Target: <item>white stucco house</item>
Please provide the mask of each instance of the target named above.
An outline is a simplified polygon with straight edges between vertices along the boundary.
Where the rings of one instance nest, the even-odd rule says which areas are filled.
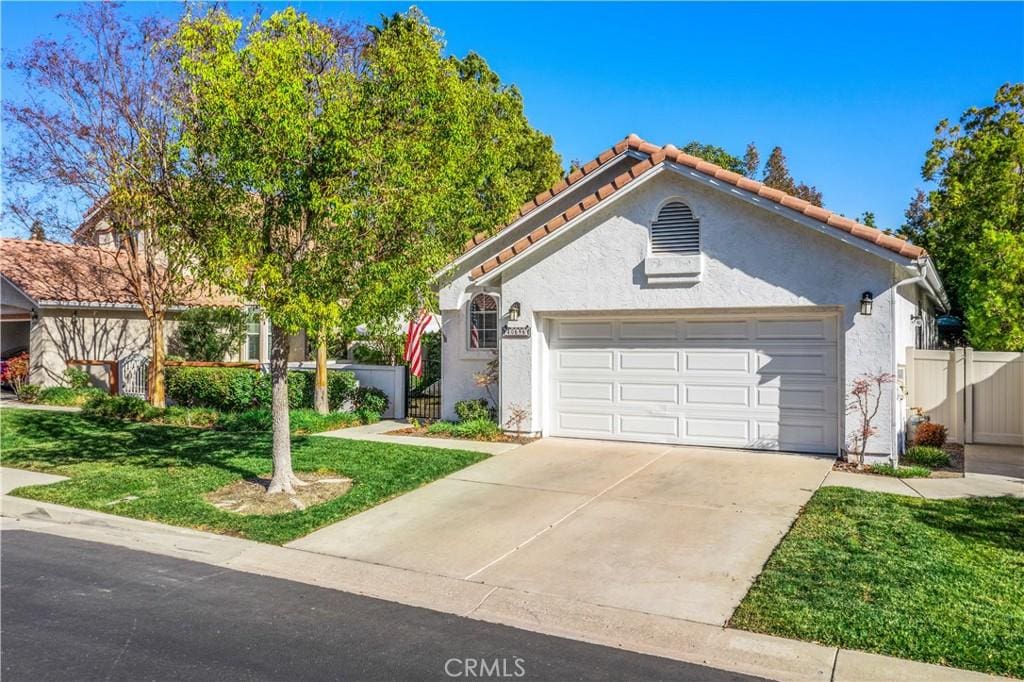
[[[455,401],[485,396],[473,379],[495,355],[499,358],[498,411],[503,426],[514,407],[530,410],[522,429],[540,435],[837,454],[845,450],[858,423],[845,409],[852,380],[864,374],[890,373],[902,379],[907,347],[934,347],[936,311],[945,309],[948,301],[928,254],[917,246],[681,152],[672,146],[658,147],[631,135],[522,208],[516,220],[491,236],[479,236],[437,277],[442,325],[442,417],[453,419]],[[868,452],[874,459],[898,457],[907,409],[900,380],[885,386]]]

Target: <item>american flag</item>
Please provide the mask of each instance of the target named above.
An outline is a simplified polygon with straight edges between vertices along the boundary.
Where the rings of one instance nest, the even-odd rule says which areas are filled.
[[[404,360],[409,367],[411,374],[417,377],[421,377],[423,373],[423,362],[421,342],[422,334],[431,321],[432,315],[424,309],[420,311],[419,319],[410,320],[407,333],[407,337],[404,356]]]

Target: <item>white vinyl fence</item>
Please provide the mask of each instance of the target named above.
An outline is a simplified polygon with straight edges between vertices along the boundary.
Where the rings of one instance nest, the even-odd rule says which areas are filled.
[[[974,351],[970,348],[957,348],[953,350],[907,350],[907,385],[909,406],[921,408],[932,420],[947,427],[949,440],[954,442],[1017,445],[1024,445],[1024,353]]]
[[[385,418],[404,419],[406,406],[406,366],[373,365],[334,363],[328,363],[328,371],[347,371],[352,372],[361,387],[374,387],[380,389],[387,395],[389,403],[387,411],[381,416]],[[289,369],[315,371],[315,361],[289,362]]]

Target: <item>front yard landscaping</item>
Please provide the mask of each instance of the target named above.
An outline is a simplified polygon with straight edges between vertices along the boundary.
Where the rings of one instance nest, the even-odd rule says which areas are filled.
[[[765,568],[734,614],[729,625],[738,628],[996,674],[1024,677],[1024,500],[1009,497],[930,500],[834,487],[819,489],[766,564]]]
[[[267,475],[271,468],[270,433],[241,433],[89,418],[81,415],[7,408],[0,413],[0,464],[67,476],[72,479],[52,485],[21,488],[14,493],[22,497],[281,544],[356,513],[486,458],[484,454],[466,451],[316,437],[293,437],[293,462],[296,473],[311,472],[338,474],[353,479],[351,491],[330,501],[301,510],[267,516],[237,514],[214,507],[202,497],[236,481]]]

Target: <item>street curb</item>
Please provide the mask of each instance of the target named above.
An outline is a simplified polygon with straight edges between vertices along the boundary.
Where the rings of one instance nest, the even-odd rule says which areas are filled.
[[[831,682],[964,682],[1007,679],[989,675],[733,629],[485,584],[261,543],[248,540],[4,495],[0,500],[3,529],[40,532],[113,545],[366,596],[535,632],[783,681],[827,680]]]

